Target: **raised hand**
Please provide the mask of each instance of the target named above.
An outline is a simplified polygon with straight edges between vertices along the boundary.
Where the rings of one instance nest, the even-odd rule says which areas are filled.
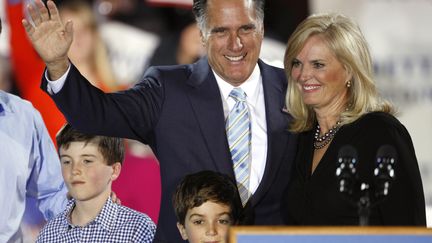
[[[72,21],[67,21],[65,25],[63,24],[56,6],[52,0],[47,0],[47,8],[41,0],[36,0],[34,5],[31,4],[27,5],[27,9],[34,24],[33,26],[27,19],[23,19],[22,23],[34,47],[47,66],[48,72],[50,79],[55,80],[61,77],[66,72],[69,65],[67,54],[72,42],[73,36]]]

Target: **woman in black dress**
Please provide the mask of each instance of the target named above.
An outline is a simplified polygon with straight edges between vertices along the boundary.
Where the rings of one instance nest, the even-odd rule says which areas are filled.
[[[393,116],[394,112],[391,105],[379,97],[373,80],[371,59],[367,44],[358,26],[347,17],[337,14],[311,15],[301,23],[288,41],[284,63],[289,83],[287,95],[287,109],[294,119],[290,127],[291,131],[299,133],[299,148],[290,183],[284,194],[283,211],[286,225],[359,225],[357,201],[368,192],[371,205],[369,225],[426,225],[424,193],[418,165],[412,141],[406,128]],[[379,191],[374,176],[377,152],[382,145],[391,145],[397,152],[397,161],[392,166],[394,170],[394,179],[387,173],[390,185],[387,197],[379,197],[374,194]],[[338,164],[338,151],[345,145],[350,145],[357,151],[358,157],[355,165],[357,178],[351,196],[339,192],[340,182],[336,175]],[[360,182],[369,185],[369,190],[360,191]]]

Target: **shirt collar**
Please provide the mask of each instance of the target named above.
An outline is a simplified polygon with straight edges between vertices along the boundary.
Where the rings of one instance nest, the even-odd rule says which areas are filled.
[[[262,81],[261,76],[260,70],[258,64],[256,64],[252,73],[248,79],[243,83],[239,86],[246,94],[247,98],[247,100],[258,100],[256,99],[255,99],[259,92],[259,86]],[[213,72],[220,90],[222,97],[226,100],[228,99],[229,95],[233,88],[235,88],[234,86],[225,81],[212,69]]]
[[[63,228],[62,234],[63,233],[67,232],[67,230],[72,228],[77,227],[70,223],[70,214],[75,206],[75,199],[72,199],[68,201],[66,208],[62,213],[61,215]]]
[[[109,197],[106,202],[100,213],[95,219],[94,221],[102,225],[102,226],[105,230],[110,231],[111,226],[113,226],[117,218],[118,206],[117,204],[112,201],[111,197]]]
[[[86,226],[92,224],[99,224],[105,230],[109,232],[111,227],[112,226],[113,226],[117,218],[118,205],[113,202],[112,201],[111,197],[109,197],[106,202],[100,213],[96,216],[97,217],[86,225]],[[76,204],[75,203],[75,199],[71,199],[68,203],[65,210],[62,214],[62,224],[64,227],[64,233],[68,230],[80,226],[73,225],[70,221],[70,215]]]

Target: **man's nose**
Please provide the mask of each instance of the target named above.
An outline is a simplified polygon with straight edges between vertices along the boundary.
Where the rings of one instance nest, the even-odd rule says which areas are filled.
[[[243,47],[242,39],[238,35],[238,34],[234,32],[230,34],[229,41],[229,46],[230,50],[234,51],[238,51],[242,49]]]

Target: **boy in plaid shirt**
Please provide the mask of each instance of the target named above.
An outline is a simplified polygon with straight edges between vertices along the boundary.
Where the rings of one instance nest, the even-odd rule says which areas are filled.
[[[147,215],[117,204],[113,203],[110,197],[112,182],[119,176],[124,155],[124,145],[120,138],[89,135],[77,131],[67,123],[60,131],[56,137],[61,162],[62,174],[72,199],[68,203],[66,210],[47,223],[38,237],[37,242],[149,242],[153,241],[156,226]]]

